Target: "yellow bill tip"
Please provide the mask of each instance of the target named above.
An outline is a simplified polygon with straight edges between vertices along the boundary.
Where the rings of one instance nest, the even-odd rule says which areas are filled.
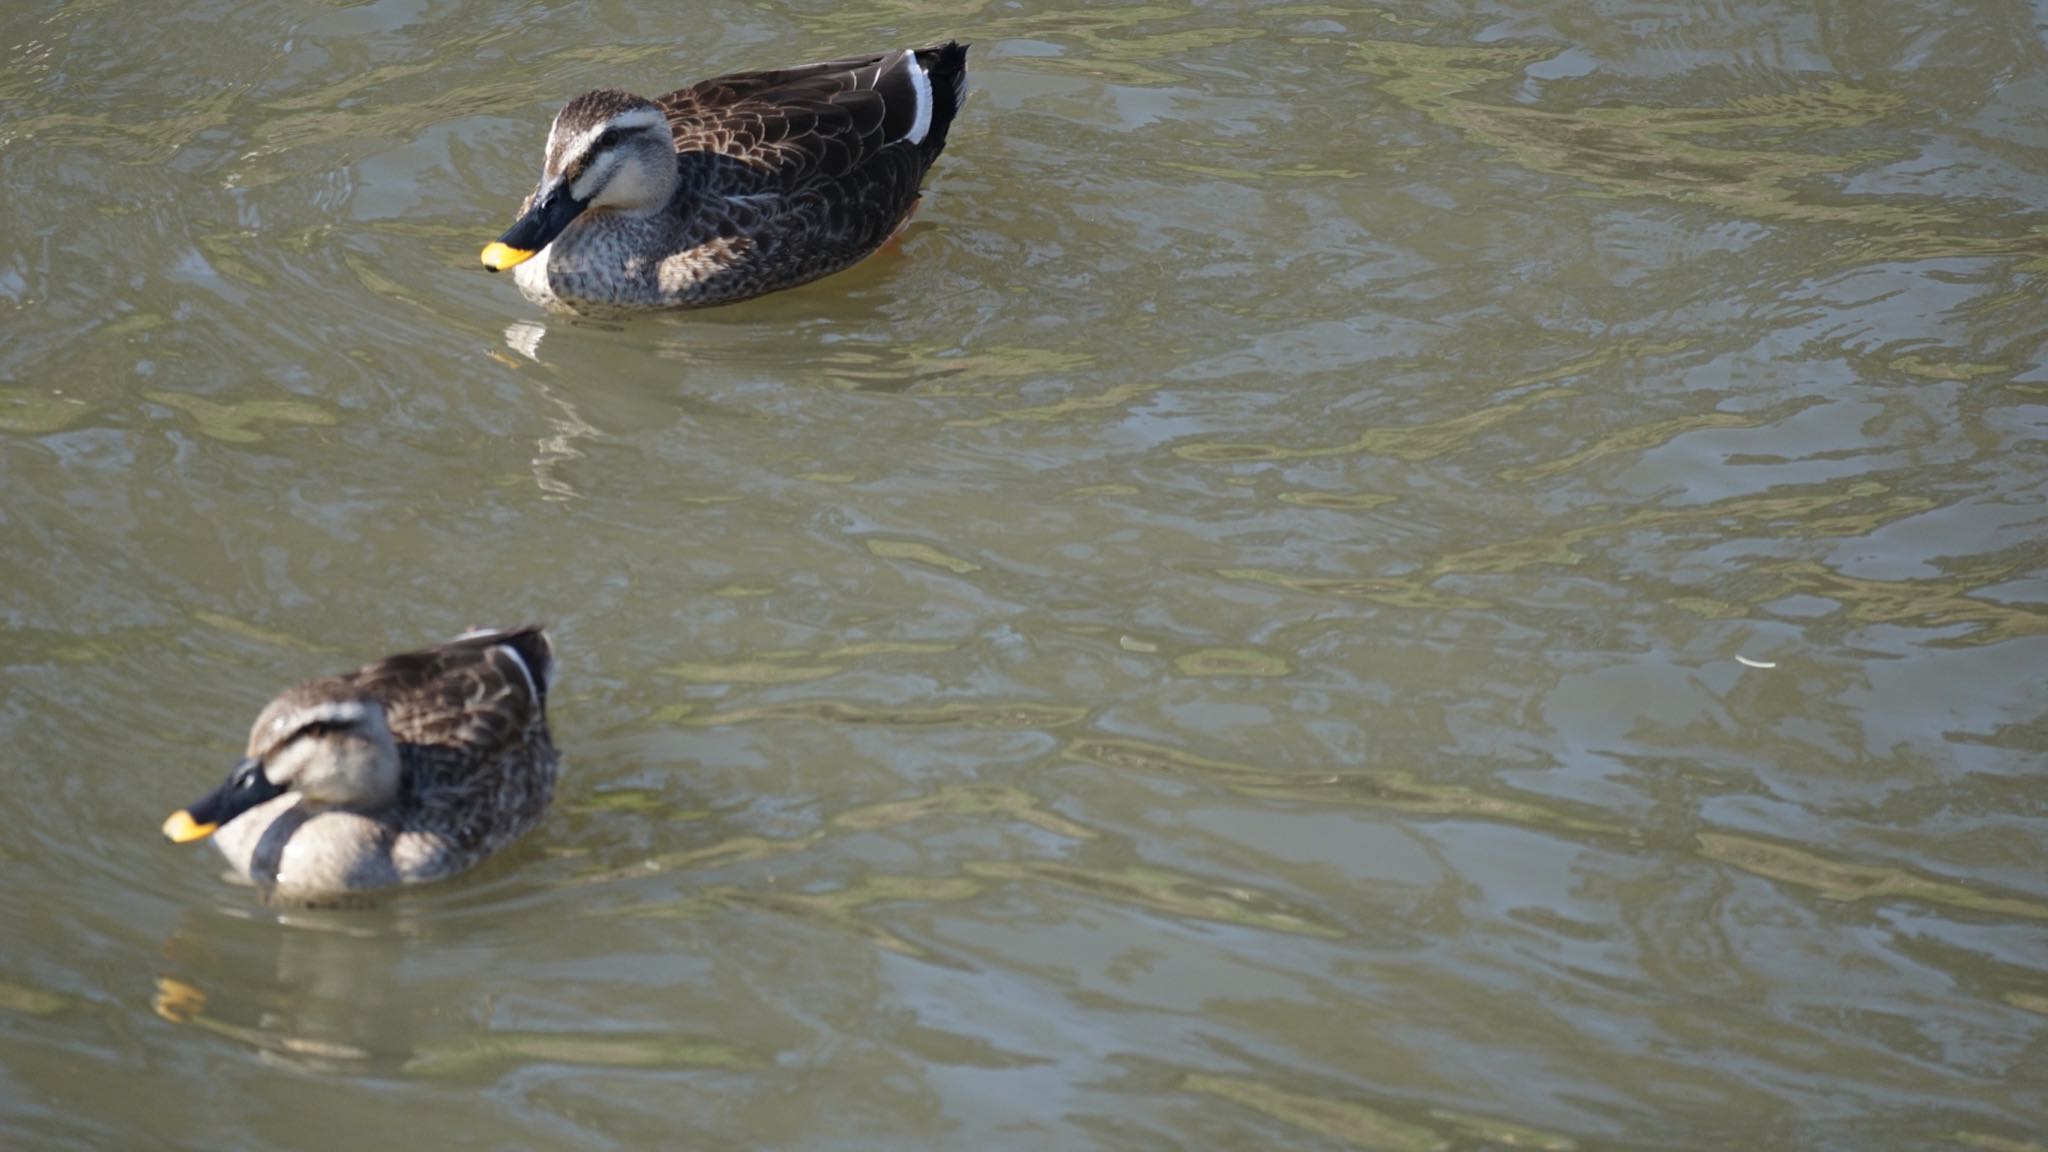
[[[500,242],[493,242],[482,249],[481,260],[486,268],[493,271],[505,271],[533,257],[536,253],[530,250],[517,249]]]
[[[162,825],[162,832],[171,842],[184,843],[204,838],[212,834],[218,826],[214,824],[200,824],[185,810],[179,810],[171,815]]]
[[[202,989],[175,978],[159,976],[157,980],[157,992],[153,1000],[153,1008],[159,1016],[173,1023],[188,1023],[199,1017],[205,1006],[208,996]]]

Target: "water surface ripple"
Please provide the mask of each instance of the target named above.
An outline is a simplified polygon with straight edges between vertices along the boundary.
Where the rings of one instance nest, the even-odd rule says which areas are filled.
[[[2048,1149],[2048,368],[2048,9],[2017,3],[1185,3],[605,3],[19,0],[0,9],[0,821],[0,1143],[10,1148],[1764,1148]],[[568,94],[604,83],[654,93],[708,73],[957,36],[974,42],[973,92],[902,251],[817,286],[714,312],[607,325],[542,316],[475,262],[533,180],[548,118]],[[565,664],[554,715],[568,776],[542,831],[471,878],[363,911],[269,909],[154,833],[162,814],[216,780],[275,687],[471,626],[550,620]]]

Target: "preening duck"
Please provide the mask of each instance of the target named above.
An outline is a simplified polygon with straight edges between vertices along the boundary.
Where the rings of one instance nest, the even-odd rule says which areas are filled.
[[[443,644],[386,658],[356,671],[296,685],[269,702],[251,728],[245,755],[218,789],[169,817],[162,832],[178,843],[212,836],[236,872],[274,898],[300,903],[446,878],[469,868],[537,824],[550,802],[559,766],[546,721],[546,696],[555,672],[552,645],[539,625],[514,630],[469,633]]]
[[[558,113],[547,136],[542,177],[509,230],[482,251],[482,262],[492,271],[512,269],[524,295],[548,307],[578,311],[696,307],[731,302],[798,285],[847,268],[878,249],[908,218],[965,96],[967,45],[947,44],[710,79],[652,100],[608,88],[579,95]]]

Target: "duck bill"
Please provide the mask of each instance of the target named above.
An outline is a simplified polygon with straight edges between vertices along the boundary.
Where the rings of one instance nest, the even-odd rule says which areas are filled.
[[[286,789],[270,782],[263,772],[260,761],[244,758],[220,787],[194,803],[172,814],[162,825],[163,834],[172,842],[184,843],[202,839],[212,834],[222,825],[257,805],[284,793]]]
[[[557,237],[587,206],[587,202],[575,200],[565,189],[558,186],[542,196],[498,239],[484,248],[481,257],[484,266],[492,272],[508,270],[533,257]]]

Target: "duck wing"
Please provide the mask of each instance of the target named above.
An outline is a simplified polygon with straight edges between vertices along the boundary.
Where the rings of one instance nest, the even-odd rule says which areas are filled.
[[[376,699],[383,705],[393,736],[402,745],[415,745],[409,758],[465,763],[488,762],[498,754],[527,742],[536,727],[545,730],[546,692],[555,672],[551,645],[541,625],[531,625],[520,629],[470,633],[444,644],[383,659],[343,678],[354,693]]]
[[[892,151],[920,176],[943,148],[946,132],[964,97],[966,46],[951,42],[925,49],[892,51],[783,69],[721,76],[662,96],[656,101],[667,114],[680,157],[706,152],[752,169],[758,186],[792,186],[847,177]]]

